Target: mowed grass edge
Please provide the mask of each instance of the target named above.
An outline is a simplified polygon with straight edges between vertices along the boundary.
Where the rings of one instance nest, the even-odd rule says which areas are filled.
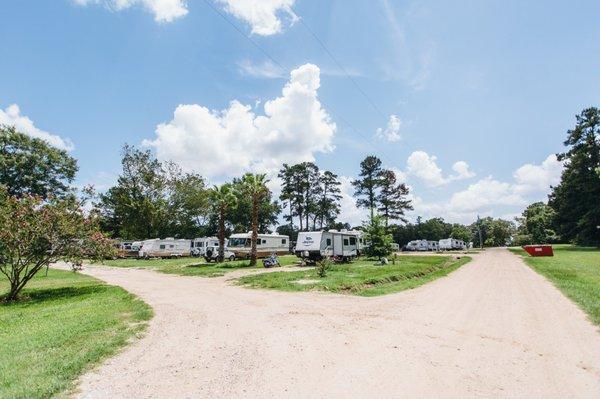
[[[553,283],[562,293],[578,305],[595,325],[600,326],[600,249],[589,248],[566,245],[554,245],[554,257],[531,257],[522,248],[509,248],[511,252],[522,256],[526,264]]]
[[[280,272],[266,273],[242,277],[236,280],[236,284],[251,288],[287,291],[322,291],[363,296],[375,296],[393,293],[417,287],[441,277],[445,276],[471,260],[470,257],[463,256],[457,259],[451,257],[429,256],[401,256],[396,259],[396,264],[379,265],[373,260],[360,260],[346,264],[338,264],[332,265],[324,278],[318,277],[316,270],[312,269],[290,272]]]
[[[0,398],[43,398],[54,397],[69,391],[74,387],[74,383],[79,376],[103,360],[115,354],[133,338],[144,331],[152,314],[151,308],[135,296],[116,286],[111,286],[91,277],[71,272],[50,269],[47,278],[42,272],[32,280],[22,294],[27,297],[18,303],[0,304]],[[0,295],[5,293],[7,286],[3,280],[0,284]]]

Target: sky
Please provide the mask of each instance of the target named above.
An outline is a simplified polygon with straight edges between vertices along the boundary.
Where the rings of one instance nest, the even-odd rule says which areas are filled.
[[[341,220],[355,225],[364,220],[367,212],[355,208],[350,181],[358,175],[360,161],[367,155],[376,155],[410,187],[414,208],[408,219],[439,217],[451,222],[471,223],[478,215],[511,218],[519,214],[528,203],[546,199],[550,185],[558,183],[563,165],[553,155],[562,151],[567,130],[575,125],[575,115],[588,106],[600,106],[600,1],[523,1],[261,0],[5,0],[0,3],[2,58],[0,65],[0,121],[66,150],[79,161],[78,187],[93,183],[99,191],[113,185],[120,170],[120,151],[125,142],[153,150],[160,160],[172,160],[218,184],[248,171],[269,174],[273,191],[278,192],[277,171],[283,163],[310,161],[341,176],[343,192]]]

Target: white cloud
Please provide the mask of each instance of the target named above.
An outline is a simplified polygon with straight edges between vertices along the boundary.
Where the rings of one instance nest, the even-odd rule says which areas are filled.
[[[400,130],[402,125],[402,122],[398,116],[392,114],[389,118],[387,126],[385,129],[379,128],[377,129],[375,134],[377,138],[384,139],[390,142],[398,142],[401,138]]]
[[[283,88],[281,96],[264,103],[264,115],[257,115],[252,111],[251,106],[245,105],[236,100],[232,101],[227,109],[220,111],[215,111],[196,104],[178,106],[171,121],[157,126],[155,140],[145,140],[144,144],[154,148],[159,159],[176,161],[185,169],[198,171],[211,178],[222,178],[236,176],[248,171],[276,174],[282,163],[294,163],[313,160],[316,152],[329,152],[333,150],[332,141],[337,128],[318,100],[317,92],[320,85],[319,68],[312,64],[305,64],[292,71],[290,79]]]
[[[514,188],[515,192],[525,195],[539,193],[547,194],[551,185],[557,185],[560,181],[561,175],[563,168],[563,162],[559,161],[554,154],[550,154],[540,165],[526,164],[516,170],[514,176],[516,183]]]
[[[251,28],[252,33],[263,36],[273,35],[279,33],[283,30],[283,24],[282,19],[285,18],[292,24],[298,20],[298,16],[293,11],[292,7],[294,4],[295,0],[219,0],[220,3],[224,4],[226,11],[249,24]]]
[[[526,204],[525,200],[518,194],[515,193],[511,184],[498,181],[489,176],[468,186],[467,189],[453,194],[449,204],[451,209],[458,211],[474,211],[494,205],[513,205],[518,206]]]
[[[453,164],[452,169],[456,174],[444,177],[441,168],[436,164],[437,157],[429,154],[423,151],[415,151],[407,158],[407,165],[406,174],[412,176],[416,177],[423,181],[428,187],[436,187],[444,185],[452,181],[467,179],[475,176],[475,174],[469,170],[469,165],[464,161],[458,161]]]
[[[20,107],[16,104],[12,104],[4,110],[0,109],[0,125],[4,124],[5,125],[14,126],[16,130],[26,134],[32,137],[44,140],[51,145],[64,150],[71,151],[75,148],[73,144],[69,139],[64,139],[59,136],[37,128],[29,117],[20,114]]]
[[[186,2],[185,0],[72,0],[77,4],[83,6],[91,4],[101,4],[112,11],[120,11],[135,6],[142,6],[147,10],[154,14],[154,20],[160,23],[169,22],[184,16],[188,13]]]
[[[281,78],[285,77],[285,72],[277,65],[270,61],[266,61],[262,63],[258,64],[246,59],[238,63],[238,69],[241,74],[245,76],[257,77],[262,78]]]

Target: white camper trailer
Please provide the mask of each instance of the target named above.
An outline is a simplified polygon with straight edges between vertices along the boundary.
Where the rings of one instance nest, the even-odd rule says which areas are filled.
[[[439,242],[437,241],[428,241],[428,250],[431,251],[439,251]]]
[[[191,254],[194,256],[204,256],[208,249],[218,250],[219,245],[219,241],[217,237],[199,237],[192,240],[192,245]],[[227,242],[225,240],[225,245]]]
[[[274,253],[278,255],[283,255],[289,253],[289,236],[285,235],[271,234],[258,234],[256,246],[257,250],[257,257],[261,258],[266,257]],[[245,233],[233,234],[229,237],[227,248],[234,253],[236,258],[246,259],[250,257],[252,232]]]
[[[190,256],[190,240],[169,238],[161,239],[145,240],[139,251],[139,257],[144,258],[161,257],[175,257]]]
[[[336,260],[344,261],[358,257],[358,238],[356,234],[345,231],[329,230],[331,231],[299,232],[295,250],[295,255],[301,258],[308,262],[313,263],[326,257],[330,257]]]
[[[398,252],[400,251],[400,247],[398,243],[393,242],[392,244],[391,242],[392,252]]]
[[[445,239],[439,240],[439,249],[442,250],[462,250],[466,248],[464,241],[452,238],[449,238]]]
[[[429,247],[428,242],[427,240],[414,240],[406,244],[406,250],[411,251],[427,251]]]

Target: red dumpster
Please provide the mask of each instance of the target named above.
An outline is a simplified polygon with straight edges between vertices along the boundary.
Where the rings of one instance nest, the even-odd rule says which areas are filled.
[[[534,256],[553,256],[553,249],[551,245],[527,245],[523,246],[523,248],[529,255]]]

